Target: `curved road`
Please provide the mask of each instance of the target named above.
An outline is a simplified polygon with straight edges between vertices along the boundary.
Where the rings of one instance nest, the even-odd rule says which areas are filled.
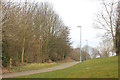
[[[66,63],[59,65],[48,68],[41,69],[37,70],[33,70],[20,72],[11,73],[3,74],[2,77],[3,78],[15,77],[20,76],[29,75],[39,73],[47,72],[57,70],[62,69],[73,66],[74,65],[80,62],[68,62],[70,63]]]

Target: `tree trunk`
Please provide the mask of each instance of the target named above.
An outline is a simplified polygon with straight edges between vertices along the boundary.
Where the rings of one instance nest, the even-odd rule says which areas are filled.
[[[21,58],[22,65],[24,62],[24,50],[25,40],[25,36],[24,34],[23,46]]]

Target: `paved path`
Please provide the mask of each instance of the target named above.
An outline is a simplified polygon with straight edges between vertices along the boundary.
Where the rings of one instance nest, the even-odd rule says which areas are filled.
[[[47,72],[57,70],[66,68],[74,65],[80,62],[68,62],[70,63],[66,63],[59,65],[48,68],[41,69],[37,70],[26,71],[20,72],[10,73],[4,74],[3,73],[2,78],[14,77],[21,76],[34,74],[39,73]]]

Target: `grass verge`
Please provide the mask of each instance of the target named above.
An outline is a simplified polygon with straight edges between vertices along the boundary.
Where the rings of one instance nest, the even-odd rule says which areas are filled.
[[[33,70],[40,69],[47,68],[58,65],[63,64],[61,63],[29,63],[31,64],[26,64],[26,65],[11,67],[13,68],[9,71],[12,73],[13,72],[19,72],[24,71]],[[8,73],[10,72],[5,72]]]

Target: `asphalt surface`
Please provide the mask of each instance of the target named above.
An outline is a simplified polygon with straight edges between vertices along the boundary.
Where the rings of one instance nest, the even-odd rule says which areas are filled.
[[[80,62],[68,62],[70,63],[66,63],[59,65],[48,68],[41,69],[37,70],[33,70],[20,72],[11,73],[3,74],[2,77],[3,78],[15,77],[20,76],[29,75],[33,74],[46,72],[58,70],[62,69],[73,66],[74,65]]]

